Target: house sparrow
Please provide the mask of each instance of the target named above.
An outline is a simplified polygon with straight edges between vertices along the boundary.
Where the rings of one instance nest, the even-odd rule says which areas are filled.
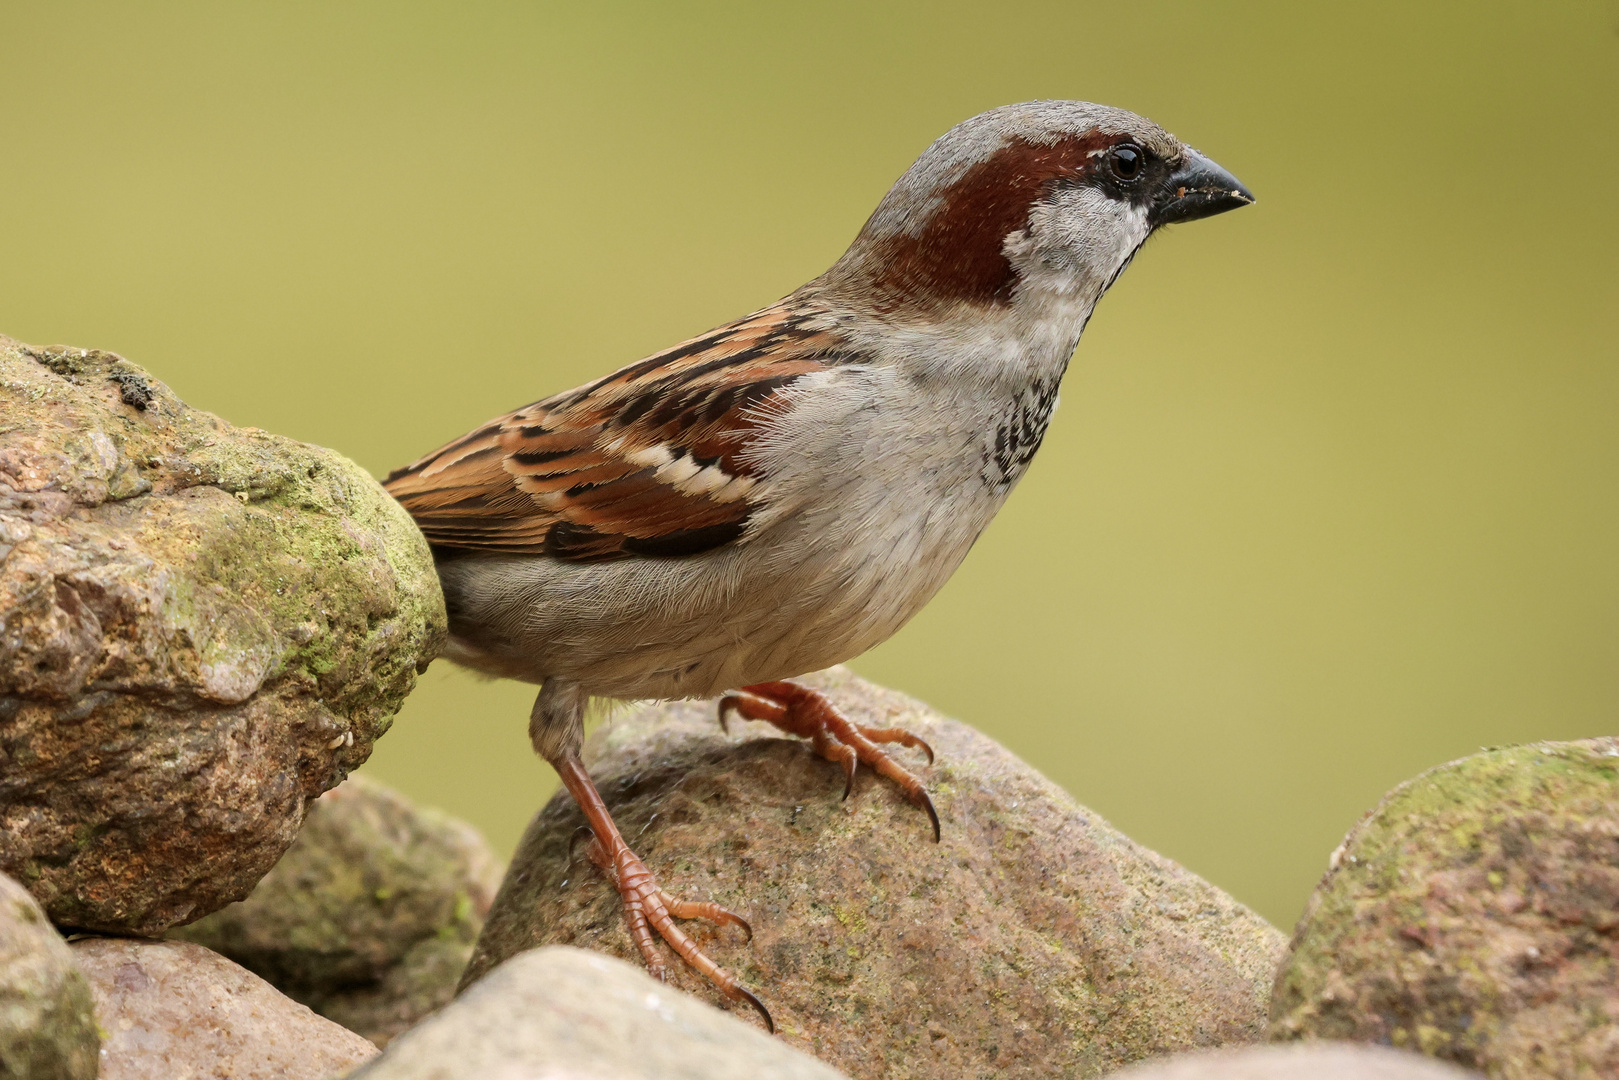
[[[556,768],[593,830],[592,857],[617,883],[631,934],[655,975],[664,971],[654,932],[733,1000],[751,1002],[774,1028],[764,1004],[685,936],[672,920],[699,916],[748,928],[744,919],[714,904],[672,899],[621,837],[579,757],[587,699],[697,698],[729,690],[720,706],[803,737],[852,776],[859,761],[876,768],[939,823],[922,782],[882,749],[892,743],[932,752],[909,732],[854,725],[821,694],[786,679],[851,659],[897,632],[946,582],[1027,468],[1057,403],[1058,385],[1094,306],[1156,228],[1248,205],[1254,199],[1234,177],[1148,120],[1118,109],[1069,100],[1002,106],[962,122],[932,144],[887,193],[848,250],[828,271],[773,305],[589,383],[487,423],[385,480],[432,544],[450,615],[449,659],[486,673],[541,685],[529,726],[534,749]]]

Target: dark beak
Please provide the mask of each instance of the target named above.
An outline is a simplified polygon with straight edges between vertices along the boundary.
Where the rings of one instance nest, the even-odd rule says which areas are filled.
[[[1167,180],[1152,204],[1149,219],[1154,227],[1208,217],[1251,204],[1255,201],[1254,196],[1231,174],[1201,154],[1188,148],[1185,161]]]

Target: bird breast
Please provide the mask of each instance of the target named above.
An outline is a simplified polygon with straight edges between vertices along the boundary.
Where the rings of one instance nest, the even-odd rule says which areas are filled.
[[[697,697],[752,683],[787,678],[851,659],[892,635],[932,598],[961,562],[1032,458],[1056,402],[1056,376],[987,390],[889,365],[852,365],[813,377],[754,452],[764,478],[755,491],[759,508],[741,541],[699,556],[575,564],[534,557],[484,556],[450,561],[439,567],[451,616],[452,659],[492,673],[537,682],[558,675],[575,681],[591,694],[627,698]]]

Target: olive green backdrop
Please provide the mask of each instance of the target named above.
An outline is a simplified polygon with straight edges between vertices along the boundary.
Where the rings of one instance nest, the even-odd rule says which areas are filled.
[[[4,2],[0,14],[0,331],[28,341],[112,348],[149,367],[189,401],[229,418],[338,448],[380,474],[482,421],[763,305],[827,267],[913,156],[954,122],[992,105],[1038,97],[1092,98],[1145,112],[1230,168],[1258,194],[1258,206],[1157,237],[1101,306],[1071,368],[1046,449],[945,592],[900,635],[853,666],[986,729],[1128,831],[1289,927],[1343,831],[1396,781],[1483,745],[1619,731],[1619,6],[1611,2],[1427,4],[985,3],[975,5],[97,4]],[[472,820],[507,850],[555,780],[525,745],[529,688],[480,681],[436,664],[367,769]]]

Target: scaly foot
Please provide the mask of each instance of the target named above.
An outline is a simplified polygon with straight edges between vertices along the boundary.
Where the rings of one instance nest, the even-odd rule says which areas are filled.
[[[780,681],[746,686],[719,699],[719,719],[723,727],[731,709],[748,719],[768,722],[787,732],[810,740],[813,748],[827,760],[844,765],[846,776],[845,799],[851,792],[858,763],[863,761],[898,784],[909,800],[924,810],[930,819],[936,843],[940,838],[939,818],[921,780],[899,764],[877,744],[898,743],[925,752],[930,766],[935,758],[930,747],[920,738],[901,728],[875,728],[858,725],[842,715],[824,694],[792,682]]]
[[[739,926],[752,938],[751,926],[742,917],[712,902],[683,901],[672,898],[658,886],[651,872],[624,841],[594,785],[576,757],[558,763],[558,773],[583,810],[593,837],[589,850],[590,859],[611,877],[622,899],[627,926],[651,973],[661,981],[665,978],[665,963],[655,944],[654,932],[670,945],[678,955],[707,978],[728,999],[749,1004],[758,1010],[772,1034],[775,1030],[773,1019],[763,1003],[728,971],[707,957],[673,920],[700,917],[719,923]]]

